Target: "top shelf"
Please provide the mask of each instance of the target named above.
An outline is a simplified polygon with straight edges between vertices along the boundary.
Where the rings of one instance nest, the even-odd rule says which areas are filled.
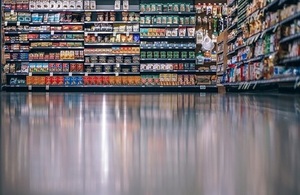
[[[141,12],[140,15],[160,15],[158,14],[165,15],[194,15],[197,13],[193,12]]]

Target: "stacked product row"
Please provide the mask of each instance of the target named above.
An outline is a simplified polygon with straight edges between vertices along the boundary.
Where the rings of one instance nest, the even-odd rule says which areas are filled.
[[[228,61],[229,66],[227,72],[223,78],[223,82],[232,82],[232,83],[248,81],[278,79],[280,80],[296,78],[297,75],[300,75],[300,67],[298,66],[300,58],[300,35],[299,37],[300,30],[299,26],[300,18],[300,2],[294,1],[287,1],[283,2],[276,0],[270,2],[257,0],[253,0],[247,7],[248,8],[244,15],[239,17],[245,17],[245,25],[241,25],[240,29],[232,29],[231,32],[237,31],[237,33],[229,33],[228,42],[228,48],[230,57]]]

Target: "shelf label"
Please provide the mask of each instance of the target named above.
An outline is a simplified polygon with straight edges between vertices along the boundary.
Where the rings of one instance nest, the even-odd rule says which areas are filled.
[[[85,31],[84,36],[88,36],[88,32],[86,32]]]
[[[45,87],[46,91],[49,91],[49,85],[45,85],[47,86]]]
[[[11,10],[11,14],[13,15],[14,14],[14,10]]]
[[[297,89],[295,88],[300,88],[300,77],[297,77],[296,79],[294,88]]]
[[[117,62],[116,67],[120,67],[120,64],[118,63]]]
[[[117,72],[115,72],[115,76],[119,76],[119,73]]]
[[[52,29],[51,34],[52,35],[54,35],[54,31]]]
[[[7,20],[6,22],[5,20],[5,26],[9,25],[8,24]]]
[[[88,76],[88,72],[85,72],[85,76]]]
[[[129,32],[126,32],[126,36],[129,36]]]
[[[94,63],[90,63],[92,64],[89,66],[94,67]]]
[[[69,72],[69,76],[71,77],[72,76],[72,72]]]
[[[16,25],[19,26],[20,26],[20,21],[18,21]]]
[[[113,36],[116,36],[118,34],[115,32],[113,32]]]
[[[32,71],[31,73],[30,71],[28,76],[32,76]]]
[[[98,32],[97,34],[95,31],[94,36],[98,36]]]
[[[50,72],[50,76],[53,76],[53,72]]]
[[[28,85],[28,90],[31,91],[32,89],[32,85]]]
[[[204,85],[200,85],[200,90],[206,90],[206,86]]]

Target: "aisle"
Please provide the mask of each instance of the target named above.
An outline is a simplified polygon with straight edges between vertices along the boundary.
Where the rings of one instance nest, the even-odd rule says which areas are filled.
[[[0,93],[1,102],[0,173],[0,195],[28,194],[33,195],[58,195],[62,194],[79,195],[110,194],[135,195],[149,194],[164,195],[218,195],[233,195],[250,194],[265,195],[300,194],[300,98],[295,96],[278,95],[196,94],[161,94],[157,93],[139,94],[120,94],[68,93],[64,94],[24,93]]]

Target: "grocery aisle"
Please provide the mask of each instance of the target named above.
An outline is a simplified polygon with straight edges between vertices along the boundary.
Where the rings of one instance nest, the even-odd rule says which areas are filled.
[[[250,194],[265,195],[300,194],[300,96],[277,95],[199,94],[195,93],[189,94],[158,93],[138,94],[50,93],[1,93],[1,113],[0,195],[28,194],[33,195],[56,194],[85,195],[104,194],[120,194],[124,195],[159,194],[183,195],[187,194],[224,195],[233,195]]]

